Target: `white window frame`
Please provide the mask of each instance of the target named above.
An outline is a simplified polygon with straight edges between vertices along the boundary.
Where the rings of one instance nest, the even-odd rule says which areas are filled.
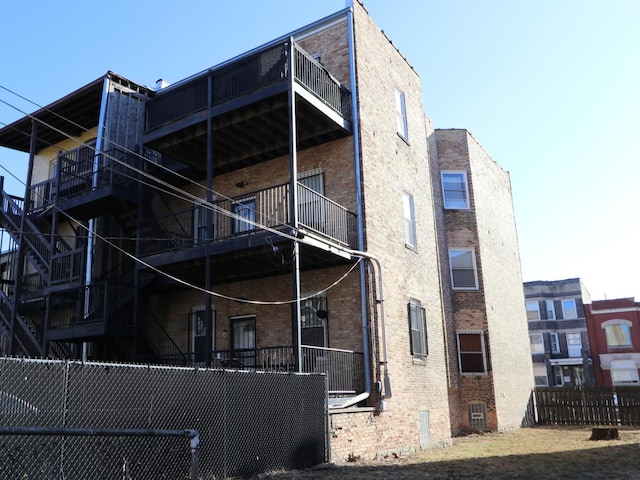
[[[413,195],[406,191],[402,191],[402,197],[403,215],[405,238],[405,244],[413,249],[417,249],[417,235],[415,211],[414,200]]]
[[[398,135],[404,140],[408,142],[408,127],[406,105],[406,100],[405,93],[397,86],[395,86],[394,89],[395,106],[396,118],[396,127]]]
[[[546,364],[542,363],[533,363],[533,367],[534,377],[535,386],[540,386],[549,387],[549,381],[548,377]]]
[[[631,330],[632,322],[622,319],[613,319],[601,323],[601,327],[604,331],[608,348],[624,348],[633,347],[632,343]],[[620,332],[625,337],[626,343],[612,342],[611,340],[615,339],[616,335],[613,329],[620,326]]]
[[[484,331],[480,330],[464,330],[456,332],[456,338],[459,370],[461,375],[466,376],[483,376],[488,374],[487,350]],[[479,336],[481,344],[481,351],[462,351],[460,344],[460,335],[475,335]],[[463,355],[482,355],[483,371],[467,371],[463,370]]]
[[[545,306],[548,320],[556,320],[555,310],[554,301],[552,300],[545,300]]]
[[[478,276],[476,259],[475,254],[475,249],[471,248],[449,248],[449,261],[451,280],[453,290],[478,290]],[[462,271],[469,272],[473,270],[474,285],[456,285],[454,271]],[[469,252],[471,255],[471,265],[454,267],[454,258],[458,255],[468,254]]]
[[[562,309],[563,319],[569,320],[578,318],[577,305],[575,299],[562,299],[561,302]],[[573,307],[565,307],[565,303],[572,303]]]
[[[469,189],[467,175],[466,171],[441,171],[441,179],[444,208],[447,209],[470,210]],[[447,183],[452,183],[444,181],[446,176],[460,176],[463,186],[462,190],[458,189],[447,188]],[[462,200],[455,198],[451,198],[451,195],[448,195],[448,192],[461,192],[463,196]]]
[[[536,299],[536,301],[526,301],[525,307],[526,306],[527,317],[528,321],[537,321],[541,320],[540,308],[539,307],[539,303]],[[536,314],[536,318],[530,318],[529,314],[535,312]],[[535,305],[535,311],[533,308]]]
[[[554,332],[550,332],[549,335],[550,343],[550,347],[551,353],[559,354],[561,351],[560,342],[558,333]]]
[[[544,337],[542,333],[530,333],[529,336],[530,344],[530,348],[531,354],[541,354],[545,353]]]
[[[580,332],[567,332],[566,335],[567,349],[568,353],[568,357],[577,358],[582,356],[582,347],[583,345],[582,340],[582,336]],[[571,340],[571,339],[575,339],[579,340],[579,343]],[[579,351],[575,348],[578,344],[580,347]]]
[[[637,368],[611,368],[611,379],[613,385],[632,385],[639,384],[640,380]]]
[[[428,354],[428,343],[426,319],[426,311],[419,301],[415,300],[411,300],[408,304],[408,310],[410,333],[410,339],[411,353],[414,357],[425,358]]]
[[[554,385],[556,386],[560,386],[564,385],[564,381],[563,368],[562,366],[554,366]]]

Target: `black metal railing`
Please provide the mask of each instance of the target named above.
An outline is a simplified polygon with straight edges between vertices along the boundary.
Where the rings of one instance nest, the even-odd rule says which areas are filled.
[[[152,363],[159,360],[164,364],[179,366],[186,366],[191,364],[189,355],[183,352],[166,330],[160,323],[155,315],[146,306],[141,313],[138,329],[139,334],[151,349],[153,354]]]
[[[70,328],[85,325],[95,324],[124,325],[133,325],[134,318],[132,305],[135,292],[131,286],[112,284],[105,282],[98,282],[84,287],[84,296],[79,295],[79,290],[51,294],[52,307],[47,327],[53,329]]]
[[[168,251],[189,249],[208,241],[207,221],[210,214],[213,225],[213,242],[225,240],[238,236],[252,233],[265,227],[272,228],[283,227],[289,223],[289,191],[288,184],[282,184],[228,199],[213,202],[210,213],[206,205],[197,205],[184,210],[149,219],[143,227],[146,234],[142,244],[141,254],[146,255]],[[355,247],[356,223],[356,215],[338,204],[303,185],[298,184],[299,194],[299,222],[302,227],[321,234],[349,247]]]
[[[296,80],[312,92],[325,103],[346,118],[351,118],[351,92],[345,88],[320,64],[302,49],[296,47],[294,50],[295,66],[295,76]]]
[[[143,164],[143,160],[120,149],[114,149],[101,153],[96,154],[95,147],[90,145],[61,153],[58,157],[58,174],[52,186],[47,186],[46,182],[36,185],[38,190],[33,193],[34,198],[40,195],[54,203],[56,199],[73,197],[102,187],[115,186],[135,192],[140,186],[140,176],[139,171]],[[45,206],[45,202],[41,198],[40,203]]]
[[[347,350],[303,345],[301,348],[302,352],[302,362],[301,369],[303,373],[323,373],[327,375],[329,384],[329,394],[356,394],[364,391],[364,374],[363,353]],[[214,366],[225,368],[257,370],[270,372],[295,371],[295,354],[293,346],[275,346],[249,349],[217,350],[213,352]],[[196,353],[194,359],[199,359]]]
[[[286,81],[289,76],[288,61],[289,44],[285,42],[262,50],[215,69],[159,94],[147,103],[147,112],[146,127],[147,131],[207,108],[208,100],[208,78],[212,77],[212,106],[220,104],[233,98],[278,82]],[[347,118],[351,117],[351,94],[326,69],[298,46],[294,44],[295,72],[295,79],[337,112]]]
[[[84,272],[84,254],[85,250],[83,248],[75,249],[69,249],[65,247],[64,251],[53,254],[51,258],[51,268],[50,281],[52,285],[63,283],[80,281]]]

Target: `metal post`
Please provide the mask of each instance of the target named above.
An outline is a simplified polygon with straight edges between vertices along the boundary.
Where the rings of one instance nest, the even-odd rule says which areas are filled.
[[[289,143],[290,165],[289,200],[290,224],[295,235],[298,231],[299,223],[297,177],[297,142],[295,96],[295,48],[292,36],[290,37],[288,49],[289,75],[288,103],[289,111]],[[296,372],[302,372],[301,324],[300,299],[300,253],[299,242],[293,240],[292,251],[293,260],[292,265],[292,281],[293,297],[295,301],[292,305],[292,335],[295,352]]]

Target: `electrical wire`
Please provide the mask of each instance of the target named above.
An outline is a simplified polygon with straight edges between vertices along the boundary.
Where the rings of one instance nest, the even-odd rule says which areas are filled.
[[[106,157],[164,186],[176,191],[175,193],[144,182],[142,183],[161,192],[173,195],[184,200],[192,200],[198,205],[247,223],[293,241],[298,241],[297,237],[271,228],[247,218],[233,213],[162,180],[130,165],[113,156],[102,153]],[[176,282],[185,286],[219,298],[245,303],[265,305],[278,305],[295,303],[297,299],[282,301],[263,301],[232,297],[200,287],[161,270],[151,265],[114,244],[111,240],[121,238],[105,237],[94,231],[90,231],[87,226],[67,213],[52,205],[56,209],[71,222],[75,223],[108,245],[149,269]],[[92,148],[92,146],[78,140],[72,136],[21,110],[0,98],[0,102],[18,111],[24,115],[36,121],[85,147]],[[362,257],[357,257],[358,259],[347,272],[332,284],[320,291],[299,300],[305,300],[321,294],[338,285],[362,261]],[[152,162],[156,166],[160,166],[169,172],[196,185],[233,202],[231,198],[225,196],[173,171],[162,165]],[[139,154],[117,145],[115,142],[110,142],[121,149],[150,163],[150,160]],[[0,85],[1,88],[37,106],[37,104]],[[5,167],[1,165],[0,166],[14,178],[26,186],[19,178]],[[72,121],[55,113],[50,112],[72,124]],[[141,181],[134,177],[128,176],[128,177],[137,181]],[[78,126],[87,132],[88,129]],[[279,222],[283,225],[288,226],[287,224]],[[136,240],[142,237],[135,237]]]

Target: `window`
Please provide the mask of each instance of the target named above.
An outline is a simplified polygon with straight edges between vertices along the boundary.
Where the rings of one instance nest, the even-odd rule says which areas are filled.
[[[632,345],[630,328],[631,326],[631,322],[626,320],[608,320],[610,321],[603,322],[601,326],[604,329],[608,347],[629,347]]]
[[[540,314],[539,305],[537,301],[528,301],[526,303],[527,319],[530,321],[536,321],[541,319]]]
[[[256,330],[256,320],[255,316],[249,316],[247,317],[239,317],[231,319],[232,329],[232,337],[233,359],[239,362],[244,366],[255,366]]]
[[[249,197],[243,199],[237,200],[232,203],[233,212],[236,216],[233,220],[233,229],[234,233],[246,232],[255,229],[254,222],[255,224],[255,218],[256,202],[255,197]]]
[[[544,353],[545,352],[543,336],[541,333],[529,334],[530,340],[530,349],[532,354]]]
[[[415,214],[413,196],[406,192],[403,192],[403,211],[405,234],[405,243],[409,246],[415,248],[417,245],[416,231]]]
[[[550,320],[554,320],[556,319],[555,315],[555,311],[554,304],[553,300],[546,300],[545,302],[547,315],[547,319]]]
[[[611,362],[611,376],[613,385],[635,384],[639,383],[638,369],[637,366],[633,360],[615,360]]]
[[[581,334],[578,332],[566,333],[568,352],[569,357],[578,357],[582,356],[582,347]]]
[[[441,174],[444,204],[444,209],[470,209],[468,187],[466,172],[442,172]]]
[[[578,318],[576,304],[574,299],[565,299],[561,301],[563,315],[563,319],[574,319]]]
[[[479,375],[486,374],[487,370],[487,362],[484,336],[482,332],[469,331],[467,332],[458,332],[457,336],[458,356],[460,371],[463,375]]]
[[[395,87],[395,96],[396,118],[396,122],[397,132],[406,142],[408,139],[408,131],[406,109],[406,105],[405,96],[404,92],[397,87]]]
[[[559,353],[561,352],[560,348],[559,337],[557,333],[553,332],[552,331],[549,335],[551,351],[553,353]]]
[[[564,384],[563,379],[563,367],[561,366],[554,366],[554,385],[558,386],[562,386]]]
[[[533,369],[535,382],[535,386],[549,386],[547,374],[547,369],[545,363],[533,363]]]
[[[301,300],[301,344],[320,347],[328,347],[328,336],[327,325],[328,317],[327,300],[325,295],[319,295]]]
[[[428,355],[428,351],[426,325],[426,316],[425,309],[421,306],[419,302],[411,301],[408,306],[411,346],[411,355],[418,357],[424,357]]]
[[[452,283],[453,289],[477,289],[478,285],[475,258],[475,254],[473,249],[449,249],[449,254]]]

